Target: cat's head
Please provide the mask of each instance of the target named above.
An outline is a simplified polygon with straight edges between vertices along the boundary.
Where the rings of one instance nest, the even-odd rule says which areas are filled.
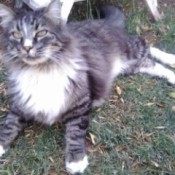
[[[56,59],[66,43],[68,43],[69,37],[67,37],[63,28],[61,19],[60,18],[60,0],[54,0],[47,8],[36,11],[30,11],[19,9],[15,11],[10,9],[4,5],[0,4],[0,26],[2,27],[3,31],[2,37],[3,41],[2,45],[4,50],[4,59],[11,61],[22,62],[29,65],[35,65],[47,62],[48,61]]]

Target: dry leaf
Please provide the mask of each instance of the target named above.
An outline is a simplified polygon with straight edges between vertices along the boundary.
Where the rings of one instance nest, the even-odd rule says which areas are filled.
[[[150,162],[157,168],[159,167],[159,164],[157,162],[153,161]]]
[[[96,143],[95,138],[96,140],[96,136],[94,134],[90,133],[89,134],[90,138],[93,145],[97,144]]]
[[[173,112],[175,112],[175,106],[173,106],[172,109]]]
[[[167,127],[163,126],[158,126],[154,128],[158,129],[165,129]]]
[[[122,91],[120,87],[118,86],[117,85],[115,89],[118,95],[121,95],[122,93]]]
[[[141,28],[143,32],[147,32],[151,30],[151,29],[152,28],[147,25],[141,25],[140,28]]]
[[[124,170],[125,166],[125,162],[123,160],[122,165],[122,173]]]
[[[124,99],[122,98],[120,98],[120,100],[124,105]]]
[[[154,105],[154,103],[150,103],[152,102],[146,104],[143,106],[150,106]]]
[[[52,157],[47,158],[53,163],[55,163]]]
[[[32,135],[29,133],[24,136],[27,138],[28,138]]]
[[[102,109],[101,108],[97,108],[96,112],[100,112]]]
[[[141,31],[139,26],[136,26],[136,32],[139,36],[141,33]]]
[[[175,92],[171,92],[170,94],[169,92],[169,96],[172,98],[175,98]]]

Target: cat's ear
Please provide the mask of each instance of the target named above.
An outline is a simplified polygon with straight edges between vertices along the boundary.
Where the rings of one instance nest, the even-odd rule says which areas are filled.
[[[3,28],[5,28],[9,22],[13,20],[14,18],[14,13],[11,9],[6,6],[2,4],[0,4],[0,26]]]
[[[45,10],[45,13],[46,17],[53,21],[54,23],[59,24],[61,19],[61,5],[60,0],[53,0]]]

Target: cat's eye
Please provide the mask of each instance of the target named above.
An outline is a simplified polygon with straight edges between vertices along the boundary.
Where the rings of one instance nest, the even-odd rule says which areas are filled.
[[[23,38],[22,37],[21,33],[17,32],[13,32],[12,34],[14,38],[19,39]]]
[[[37,31],[37,35],[36,33],[37,37],[45,37],[43,36],[47,35],[48,31],[46,30],[42,30],[38,32]]]

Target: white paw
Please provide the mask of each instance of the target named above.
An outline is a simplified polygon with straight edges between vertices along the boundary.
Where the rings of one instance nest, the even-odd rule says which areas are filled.
[[[173,67],[175,63],[175,55],[173,54],[168,54],[166,58],[168,60],[170,60],[168,65],[172,66]]]
[[[169,83],[174,84],[175,84],[175,77],[171,77],[173,78],[169,78],[168,81]]]
[[[71,174],[79,173],[83,173],[86,168],[87,167],[89,163],[88,162],[88,158],[86,155],[81,161],[75,162],[66,162],[66,170]]]
[[[175,84],[175,73],[171,71],[170,70],[167,74],[167,79],[170,84]]]
[[[2,147],[4,146],[0,145],[0,157],[7,151]]]

